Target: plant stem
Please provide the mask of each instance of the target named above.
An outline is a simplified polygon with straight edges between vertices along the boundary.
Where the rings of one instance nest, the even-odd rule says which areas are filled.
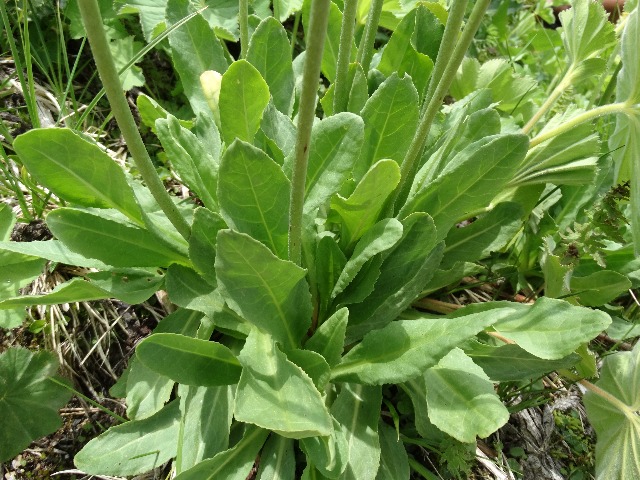
[[[72,392],[75,395],[81,398],[108,415],[122,423],[127,423],[128,420],[119,415],[95,401],[81,393],[68,384],[60,381],[53,377],[49,377],[49,380],[56,384],[65,388]]]
[[[98,5],[96,0],[79,0],[78,4],[97,68],[103,83],[106,94],[119,127],[135,163],[143,179],[154,198],[176,230],[187,240],[190,235],[190,227],[171,199],[159,177],[146,149],[122,89],[121,83],[110,51]]]
[[[448,15],[448,19],[445,28],[435,63],[424,100],[423,109],[420,115],[423,115],[436,87],[439,83],[456,46],[457,40],[464,17],[468,1],[466,0],[455,0],[452,4]]]
[[[561,134],[574,128],[580,124],[598,117],[609,114],[622,113],[633,114],[635,113],[634,109],[625,102],[604,105],[597,107],[577,115],[566,122],[553,129],[547,131],[534,137],[530,142],[530,149],[541,143],[553,137]]]
[[[246,57],[249,40],[248,25],[248,0],[239,0],[239,15],[240,41],[241,47],[240,58],[244,58]]]
[[[291,53],[292,57],[294,56],[296,43],[297,43],[297,36],[301,17],[301,13],[299,12],[295,14],[293,27],[291,33]]]
[[[461,63],[478,29],[491,0],[478,0],[475,5],[464,29],[453,51],[438,83],[424,110],[417,129],[401,167],[401,180],[390,201],[390,210],[399,211],[394,207],[398,200],[403,201],[407,198],[413,177],[432,124],[438,112]],[[449,52],[451,48],[450,44],[446,46],[441,45],[440,49],[444,52]],[[466,3],[466,0],[458,0],[458,1]],[[454,18],[455,22],[462,19]],[[451,27],[455,30],[455,24]]]
[[[312,126],[314,121],[321,64],[330,8],[330,0],[311,0],[310,27],[307,36],[307,49],[305,55],[300,103],[298,117],[294,162],[291,180],[291,189],[289,219],[289,235],[288,246],[289,260],[301,266],[302,234],[302,219],[310,139]]]
[[[348,102],[349,87],[348,83],[348,72],[354,35],[355,26],[355,22],[358,0],[345,0],[339,47],[335,82],[334,83],[334,94],[333,113],[335,114],[346,110]]]
[[[367,75],[369,70],[371,60],[373,56],[373,48],[383,4],[383,0],[372,0],[363,35],[358,48],[356,62],[362,66],[365,75]]]
[[[547,98],[543,104],[523,128],[523,133],[528,134],[542,117],[548,112],[558,99],[565,91],[569,87],[571,86],[572,76],[572,69],[570,68],[565,74],[562,79]]]

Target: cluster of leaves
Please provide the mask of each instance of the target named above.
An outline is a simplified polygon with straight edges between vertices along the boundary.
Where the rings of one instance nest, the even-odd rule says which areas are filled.
[[[399,430],[382,420],[383,385],[397,385],[411,401],[416,440],[450,453],[494,432],[508,421],[509,411],[495,392],[495,383],[527,380],[561,368],[597,374],[586,344],[611,324],[611,317],[600,307],[632,286],[634,264],[599,266],[589,273],[571,269],[553,254],[551,237],[543,255],[531,235],[544,228],[552,185],[560,187],[554,224],[571,223],[595,192],[583,186],[600,171],[599,138],[587,121],[605,113],[620,113],[610,145],[626,142],[617,159],[616,181],[636,171],[637,70],[640,21],[636,9],[625,20],[617,103],[586,111],[566,109],[539,126],[561,94],[555,91],[542,102],[528,71],[513,72],[508,61],[463,59],[489,2],[477,1],[462,31],[467,1],[455,0],[447,12],[437,2],[386,9],[382,1],[334,3],[318,0],[302,5],[277,1],[272,10],[256,1],[251,16],[245,2],[201,11],[189,0],[169,0],[165,3],[128,2],[125,10],[138,12],[147,42],[169,30],[168,47],[194,117],[182,122],[144,94],[136,99],[142,122],[154,130],[180,181],[198,198],[197,202],[171,200],[145,163],[127,126],[128,105],[118,111],[118,75],[109,76],[109,48],[100,49],[101,36],[86,23],[99,68],[116,115],[145,184],[129,176],[96,143],[67,128],[36,129],[19,136],[12,145],[32,177],[68,204],[46,216],[54,240],[27,244],[5,241],[15,220],[7,209],[1,211],[2,326],[19,325],[23,306],[115,298],[135,305],[162,289],[177,307],[139,347],[113,393],[127,399],[127,420],[89,443],[74,459],[78,468],[95,475],[138,475],[170,461],[178,479],[246,478],[260,454],[257,478],[301,478],[407,479],[411,470],[426,471],[408,453]],[[601,478],[637,475],[637,398],[633,396],[640,347],[625,355],[608,357],[598,387],[588,383],[587,409],[599,436],[596,470]],[[414,301],[482,270],[483,260],[510,245],[541,260],[546,295],[533,303],[493,302],[469,305],[449,315],[431,315],[413,308]],[[568,88],[607,68],[601,57],[618,43],[600,5],[579,1],[561,17],[567,64],[559,85]],[[24,297],[17,293],[49,260],[97,270],[66,282],[47,295]],[[307,50],[295,59],[282,20],[300,8]],[[0,459],[8,458],[35,434],[18,421],[8,432],[12,447],[1,444]],[[19,384],[27,353],[0,356],[0,363]],[[0,390],[0,407],[20,420],[26,415],[15,402],[23,388],[9,396]],[[640,232],[638,186],[629,178],[632,232]],[[373,35],[378,25],[394,30],[383,50],[373,52]],[[331,83],[321,101],[323,118],[315,118],[319,72]],[[224,41],[240,37],[240,59],[231,58]],[[453,472],[464,472],[468,464],[444,457]],[[610,379],[618,366],[627,378],[624,385]],[[353,27],[368,19],[357,46]],[[447,92],[455,102],[442,107]]]

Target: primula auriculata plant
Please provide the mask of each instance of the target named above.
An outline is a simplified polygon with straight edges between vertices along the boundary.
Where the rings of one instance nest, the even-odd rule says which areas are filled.
[[[447,9],[429,2],[404,12],[382,52],[373,47],[383,1],[372,1],[359,43],[354,37],[358,3],[347,0],[340,7],[326,0],[313,0],[301,9],[307,50],[293,60],[287,33],[278,19],[249,14],[246,0],[239,5],[240,59],[232,59],[215,33],[230,33],[200,12],[168,36],[173,61],[194,113],[193,121],[180,121],[143,95],[137,101],[143,120],[153,127],[175,172],[200,201],[178,202],[168,196],[147,155],[122,93],[94,0],[78,0],[95,59],[116,118],[144,183],[132,179],[97,145],[73,130],[57,128],[31,130],[15,140],[15,150],[32,176],[69,205],[52,211],[46,220],[55,240],[27,244],[2,242],[5,265],[15,265],[15,278],[3,286],[4,326],[14,325],[23,306],[115,297],[135,305],[162,289],[177,308],[139,346],[116,390],[126,398],[128,420],[91,441],[74,459],[78,468],[93,475],[137,475],[171,461],[178,480],[246,479],[259,455],[258,478],[409,479],[411,462],[396,427],[382,420],[383,392],[395,385],[412,401],[417,441],[436,447],[447,439],[470,444],[504,426],[510,414],[493,389],[497,382],[527,380],[558,369],[574,377],[590,368],[586,344],[610,325],[611,317],[597,308],[631,287],[626,275],[602,267],[578,277],[556,254],[551,236],[541,258],[547,293],[532,304],[501,302],[473,304],[448,315],[430,315],[411,308],[415,301],[478,270],[477,262],[509,245],[516,250],[539,203],[553,186],[575,193],[598,177],[605,189],[631,179],[631,230],[636,243],[640,238],[640,107],[640,22],[637,11],[624,16],[616,33],[599,4],[577,0],[561,17],[566,69],[556,89],[544,99],[526,74],[501,59],[482,64],[465,56],[490,2],[453,0]],[[598,433],[597,472],[598,478],[638,478],[638,349],[607,359],[598,386],[585,381],[588,413]],[[14,372],[0,389],[0,416],[15,419],[2,435],[21,439],[1,449],[8,459],[42,431],[27,430],[19,400],[39,385],[51,386],[47,372],[29,365],[30,356],[17,349],[0,356],[0,367]],[[552,109],[561,93],[607,71],[606,55],[622,58],[615,101],[590,109]],[[18,286],[39,273],[46,260],[95,269],[41,297],[15,297]],[[140,7],[145,33],[171,27],[196,11],[188,0],[168,0],[163,19]],[[602,116],[617,123],[608,143],[615,156],[600,157],[599,139],[589,121]],[[320,73],[330,86],[317,104]],[[2,231],[8,234],[13,220],[5,211]],[[40,417],[55,424],[55,405]],[[23,370],[36,379],[25,384]],[[464,229],[456,224],[474,218]]]

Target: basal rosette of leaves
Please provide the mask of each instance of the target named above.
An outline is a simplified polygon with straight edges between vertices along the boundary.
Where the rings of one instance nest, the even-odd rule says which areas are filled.
[[[33,177],[69,205],[51,212],[46,221],[56,240],[26,244],[0,242],[3,275],[14,273],[12,289],[4,290],[0,308],[12,314],[3,326],[18,323],[20,306],[116,297],[137,304],[162,289],[179,309],[161,321],[155,332],[140,343],[119,388],[126,398],[128,422],[114,427],[89,443],[74,459],[78,468],[93,475],[139,475],[170,461],[178,479],[246,479],[260,454],[258,478],[311,478],[409,479],[409,458],[401,440],[381,419],[383,385],[398,384],[412,399],[417,434],[430,441],[451,437],[466,444],[491,434],[506,423],[510,414],[494,390],[497,382],[527,379],[584,362],[585,345],[612,322],[606,312],[594,309],[628,287],[623,278],[598,301],[556,299],[568,292],[561,289],[528,305],[509,301],[469,306],[447,316],[428,315],[412,308],[417,298],[460,280],[493,252],[504,250],[528,221],[546,184],[579,185],[597,170],[598,137],[587,125],[576,131],[559,132],[534,146],[502,105],[517,105],[521,88],[502,89],[518,79],[498,64],[480,70],[477,85],[463,85],[457,73],[489,2],[477,1],[466,18],[467,1],[453,1],[448,12],[420,5],[402,17],[382,54],[374,57],[372,35],[354,41],[355,3],[347,0],[341,8],[327,0],[314,0],[302,8],[307,51],[293,60],[287,32],[277,18],[238,14],[242,58],[231,59],[205,14],[198,14],[168,36],[174,62],[195,116],[191,129],[143,94],[137,100],[142,120],[153,127],[179,179],[200,201],[177,201],[158,192],[127,123],[128,106],[115,114],[145,183],[132,179],[97,145],[77,132],[59,128],[32,130],[15,139],[15,150]],[[22,258],[41,268],[44,260],[94,268],[100,271],[72,281],[41,297],[16,297],[17,289],[34,276],[31,268],[11,269]],[[170,27],[196,9],[188,0],[169,0],[158,22]],[[576,279],[573,289],[601,291],[610,278]],[[320,103],[324,114],[316,118],[319,72],[332,83]],[[599,52],[592,43],[581,49],[576,35],[570,48],[592,56]],[[378,27],[381,9],[372,7],[367,26]],[[80,0],[85,22],[91,22],[92,2]],[[442,107],[452,84],[461,97]],[[119,86],[106,92],[116,112]],[[558,268],[548,277],[561,284],[567,273]],[[90,34],[96,61],[105,53]],[[98,63],[105,86],[114,78]],[[463,230],[455,225],[470,218],[476,220]],[[293,5],[280,2],[280,18]],[[627,28],[638,22],[632,13]]]

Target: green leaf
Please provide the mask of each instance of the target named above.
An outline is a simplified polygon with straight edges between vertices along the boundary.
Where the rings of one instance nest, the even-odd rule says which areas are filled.
[[[223,75],[220,89],[219,106],[222,138],[227,145],[231,145],[236,138],[245,142],[252,143],[255,135],[260,126],[262,115],[269,101],[270,96],[269,87],[257,69],[245,60],[240,60],[233,63]]]
[[[179,386],[181,420],[176,459],[176,473],[180,473],[193,467],[202,461],[228,449],[230,425],[232,421],[233,387],[228,386],[212,387],[197,387]]]
[[[179,430],[180,413],[178,401],[173,401],[151,417],[141,420],[132,421],[111,428],[106,432],[91,441],[75,456],[74,461],[76,467],[89,474],[98,475],[115,475],[119,476],[136,475],[147,472],[162,465],[176,455],[177,438]]]
[[[344,347],[345,335],[348,319],[348,312],[347,308],[341,308],[329,318],[317,329],[312,337],[305,343],[305,348],[316,352],[322,355],[330,366],[333,367],[338,364],[341,358]]]
[[[378,429],[381,451],[380,466],[375,480],[407,480],[410,476],[408,457],[402,441],[399,438],[399,436],[395,429],[380,420]]]
[[[162,409],[165,403],[169,401],[174,385],[174,381],[149,369],[140,361],[134,355],[129,363],[127,379],[126,380],[126,394],[127,416],[132,420],[140,420],[149,417]]]
[[[218,167],[213,157],[208,154],[203,146],[195,135],[184,127],[180,123],[174,116],[170,115],[165,119],[156,120],[156,132],[173,168],[184,184],[200,198],[205,206],[211,210],[217,210],[216,188],[218,173]]]
[[[378,422],[382,397],[381,387],[371,387],[348,383],[343,385],[331,408],[331,413],[338,422],[344,426],[349,452],[349,460],[345,470],[340,478],[347,480],[374,480],[380,463],[380,445],[378,435]]]
[[[302,0],[275,0],[273,3],[273,7],[274,15],[277,19],[283,22],[288,18],[294,13],[300,10],[302,6]]]
[[[214,265],[216,252],[216,239],[218,231],[227,228],[226,224],[219,214],[210,211],[205,208],[199,208],[195,210],[191,234],[189,241],[189,257],[198,273],[202,275],[206,282],[214,286],[217,284]]]
[[[173,65],[180,78],[185,93],[195,113],[212,114],[201,87],[200,80],[200,75],[207,70],[214,70],[223,74],[229,67],[221,45],[208,23],[200,14],[195,17],[174,31],[168,37],[171,50]],[[194,11],[195,9],[189,0],[167,0],[166,19],[168,26],[175,24]]]
[[[67,265],[75,266],[79,266],[101,270],[108,270],[110,267],[97,259],[89,258],[72,251],[60,241],[56,240],[47,240],[49,241],[27,242],[0,242],[0,251],[5,251],[19,253],[33,257],[40,258]]]
[[[342,223],[340,242],[342,249],[349,252],[358,240],[377,222],[388,198],[400,181],[400,168],[394,160],[380,160],[366,173],[351,195],[346,199],[338,195],[331,202],[332,211],[329,216],[329,220]]]
[[[326,436],[309,437],[301,439],[300,446],[307,458],[307,466],[315,466],[311,478],[319,479],[332,478],[339,478],[346,468],[349,457],[348,445],[345,433],[344,428],[335,418],[331,417],[332,423],[332,429],[330,434]],[[304,473],[302,478],[305,478]]]
[[[347,331],[348,340],[360,339],[368,331],[383,327],[393,320],[416,300],[429,281],[441,259],[444,247],[442,243],[436,244],[436,231],[430,217],[422,212],[411,215],[403,220],[403,236],[384,260],[380,268],[380,274],[372,293],[361,302],[350,306],[350,324]]]
[[[418,119],[418,94],[409,76],[399,78],[396,73],[385,80],[365,104],[361,114],[365,124],[365,140],[361,159],[353,172],[354,179],[359,180],[375,162],[381,159],[392,159],[399,163],[403,160],[417,127]]]
[[[242,369],[240,363],[229,349],[223,345],[212,341],[196,339],[182,335],[169,333],[157,333],[148,337],[138,344],[136,351],[136,356],[146,367],[183,385],[202,386],[212,386],[231,385],[238,381]]]
[[[469,350],[465,352],[493,381],[500,382],[534,379],[551,372],[572,367],[580,360],[578,355],[572,354],[558,360],[545,360],[529,353],[518,345],[510,344],[498,346],[493,346],[477,343],[473,343]]]
[[[224,154],[220,167],[220,179],[218,187],[218,194],[222,216],[230,228],[250,235],[270,248],[272,252],[282,259],[288,258],[288,220],[290,189],[290,183],[280,167],[262,151],[242,141],[234,141]]]
[[[218,233],[218,249],[216,259],[216,269],[218,280],[225,292],[224,297],[230,307],[246,320],[270,334],[287,349],[297,348],[301,340],[311,323],[312,309],[309,288],[305,278],[305,271],[291,262],[279,259],[271,253],[267,247],[246,235],[228,230],[224,230]]]
[[[295,480],[295,470],[296,464],[293,444],[293,440],[273,434],[267,441],[261,453],[260,460],[260,466],[257,476],[257,480]]]
[[[295,349],[297,350],[292,350],[287,353],[287,358],[302,369],[312,380],[317,389],[322,392],[325,388],[330,379],[330,366],[322,355],[314,351],[307,349]]]
[[[58,368],[58,364],[52,353],[43,351],[34,353],[22,348],[10,348],[0,354],[0,414],[2,420],[3,432],[0,436],[0,462],[8,461],[25,449],[33,441],[58,429],[63,423],[57,412],[71,398],[71,393],[63,386],[55,382],[61,381],[54,376]]]
[[[142,218],[139,206],[131,188],[127,182],[123,170],[98,145],[91,143],[69,129],[57,128],[34,129],[16,138],[14,147],[22,162],[37,182],[46,187],[63,200],[88,207],[107,208],[117,209],[138,225],[142,225]]]
[[[350,64],[346,80],[346,84],[350,86],[346,108],[344,111],[356,114],[360,114],[369,97],[367,79],[360,64],[355,62]],[[333,108],[335,89],[335,83],[326,92],[320,101],[323,108],[325,119],[335,115]]]
[[[443,239],[451,227],[461,219],[467,218],[477,210],[486,207],[500,190],[510,179],[527,152],[528,139],[525,135],[515,134],[502,134],[485,138],[470,145],[453,158],[438,177],[425,188],[415,193],[400,210],[401,218],[411,213],[420,211],[429,213],[435,222],[439,239]]]
[[[632,287],[630,280],[624,275],[608,270],[603,270],[584,277],[572,276],[570,282],[571,289],[575,294],[580,303],[585,306],[600,306],[612,301],[628,290]]]
[[[636,106],[633,110],[629,109],[625,115],[616,115],[616,128],[609,139],[609,148],[613,153],[615,168],[614,183],[622,183],[629,180],[631,193],[630,197],[631,211],[629,220],[631,224],[636,256],[640,253],[640,123],[640,112]],[[627,20],[621,41],[621,57],[623,66],[618,75],[616,97],[616,102],[625,102],[628,106],[640,104],[640,87],[637,80],[640,73],[640,58],[637,53],[640,42],[640,15],[637,8],[632,11]]]
[[[9,240],[14,226],[16,222],[16,218],[8,204],[3,203],[0,207],[0,241],[7,241]]]
[[[423,374],[403,384],[402,388],[410,397],[414,412],[414,417],[416,429],[420,436],[435,444],[440,444],[450,438],[449,436],[433,425],[429,418],[426,397],[426,387]]]
[[[313,126],[311,138],[306,181],[304,212],[306,216],[310,217],[311,223],[315,218],[317,209],[325,204],[340,188],[348,178],[360,154],[364,138],[364,125],[361,117],[344,112],[324,119]]]
[[[119,14],[128,13],[138,13],[140,17],[140,21],[144,37],[147,42],[150,42],[154,36],[158,33],[157,27],[162,24],[163,28],[165,11],[167,2],[166,0],[116,0],[114,3],[116,7],[121,6],[119,10]]]
[[[236,420],[266,428],[288,438],[300,438],[329,435],[331,431],[331,419],[319,392],[305,372],[286,358],[285,354],[278,349],[270,335],[261,332],[254,328],[249,335],[239,358],[243,366],[242,374],[237,387],[234,414]]]
[[[403,77],[405,73],[409,74],[421,98],[423,98],[434,65],[432,59],[435,55],[442,36],[443,28],[432,13],[422,6],[419,6],[404,17],[393,33],[388,43],[382,53],[381,59],[377,69],[388,77],[394,73]],[[423,51],[419,51],[416,44],[417,40],[421,40],[420,44],[425,43],[430,44],[436,48],[429,48],[433,57],[431,57]],[[430,35],[431,27],[435,27],[434,35]]]
[[[177,252],[170,250],[156,240],[155,236],[147,231],[126,223],[114,217],[107,218],[98,211],[92,212],[69,208],[58,208],[47,215],[47,225],[55,236],[71,249],[85,256],[98,259],[107,264],[117,267],[152,267],[167,266],[174,262],[184,263],[188,260]]]
[[[509,412],[495,392],[493,384],[483,370],[479,367],[457,347],[439,361],[438,365],[427,370],[424,375],[427,388],[426,395],[430,419],[435,426],[463,443],[475,443],[477,436],[483,438],[488,436],[504,425],[509,420]]]
[[[640,397],[637,393],[640,389],[640,347],[637,343],[632,352],[618,352],[605,358],[600,373],[600,379],[595,386],[604,391],[605,395],[611,395],[614,399],[608,399],[592,391],[587,391],[583,398],[589,421],[593,426],[597,434],[596,453],[596,479],[603,480],[611,478],[630,479],[640,477],[640,418],[637,413],[640,408]]]
[[[0,251],[0,309],[2,309],[4,301],[10,304],[2,310],[0,310],[0,328],[4,328],[9,329],[18,327],[23,323],[25,316],[24,309],[18,307],[24,305],[21,301],[26,297],[20,294],[20,289],[25,287],[43,273],[46,261],[43,259],[9,251]],[[10,215],[6,219],[7,235],[8,236],[15,219],[11,214],[11,210],[6,207],[1,212],[9,211]],[[10,305],[13,300],[19,303],[12,308]]]
[[[272,17],[266,17],[258,26],[251,37],[247,52],[246,60],[258,70],[268,85],[275,107],[281,112],[287,115],[291,115],[293,104],[294,80],[291,52],[291,48],[286,31],[280,22]]]
[[[395,246],[402,237],[403,233],[403,224],[394,218],[388,218],[377,223],[366,232],[358,242],[351,257],[347,262],[336,282],[331,295],[334,298],[344,291],[354,279],[365,263],[372,259],[373,257],[391,249]]]
[[[584,61],[597,56],[616,41],[614,27],[608,20],[607,14],[601,4],[594,2],[587,2],[572,0],[570,9],[562,11],[559,15],[563,28],[561,33],[566,52],[573,67],[577,66]]]
[[[518,204],[513,202],[505,202],[497,205],[489,212],[464,228],[451,229],[446,237],[444,255],[440,268],[445,269],[452,268],[456,262],[473,262],[485,258],[492,252],[500,250],[512,239],[522,226],[523,222],[522,218],[524,214],[522,207]]]
[[[111,297],[116,298],[133,305],[141,303],[147,300],[159,290],[164,281],[164,276],[161,271],[153,270],[146,271],[142,270],[125,270],[118,272],[92,272],[84,276],[95,286],[108,293]]]
[[[587,122],[579,125],[566,132],[551,138],[530,149],[512,181],[510,185],[527,185],[548,183],[582,185],[592,182],[597,168],[598,157],[593,154],[599,153],[599,140],[591,123]],[[565,112],[554,116],[539,133],[543,134],[556,128],[563,123],[582,112],[576,109],[569,109]]]
[[[541,358],[549,360],[555,360],[565,357],[570,354],[582,344],[594,338],[611,323],[610,317],[604,312],[571,305],[565,301],[543,297],[537,300],[533,306],[516,305],[510,306],[514,310],[508,318],[500,318],[494,325],[495,330],[505,337],[511,339],[528,352]]]
[[[262,132],[268,139],[273,141],[284,157],[287,158],[293,154],[294,150],[297,132],[296,126],[290,118],[276,109],[270,101],[265,110],[264,110],[260,127]],[[290,173],[287,175],[290,177]]]
[[[169,267],[166,274],[165,285],[169,300],[173,303],[181,307],[201,312],[209,316],[217,309],[222,306],[223,300],[215,290],[215,287],[207,283],[197,272],[190,268],[180,265],[174,264]]]
[[[344,254],[333,238],[329,236],[323,236],[317,242],[315,263],[316,275],[316,283],[319,299],[319,310],[318,315],[321,320],[325,320],[331,301],[331,293],[340,275],[346,264],[347,260]]]
[[[216,480],[220,479],[231,480],[245,480],[249,475],[257,456],[267,437],[269,432],[265,430],[251,426],[248,426],[242,439],[231,449],[219,453],[212,458],[201,462],[192,468],[175,477],[175,480]]]
[[[385,327],[371,332],[364,336],[363,340],[344,356],[342,362],[332,370],[332,379],[336,381],[361,383],[375,385],[386,383],[399,383],[417,376],[436,363],[456,346],[510,313],[505,309],[479,313],[459,318],[422,318],[411,320],[400,320],[392,322]]]

